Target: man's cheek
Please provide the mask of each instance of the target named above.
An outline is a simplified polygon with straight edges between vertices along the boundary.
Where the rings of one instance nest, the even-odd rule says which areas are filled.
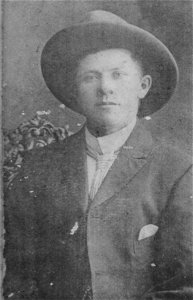
[[[81,93],[82,97],[88,97],[96,95],[96,89],[91,86],[89,87],[85,88],[87,89],[82,89]]]

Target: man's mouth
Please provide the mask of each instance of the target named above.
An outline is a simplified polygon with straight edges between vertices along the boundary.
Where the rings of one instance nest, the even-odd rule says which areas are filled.
[[[102,102],[95,104],[98,106],[110,106],[114,105],[115,106],[120,104],[113,102]]]

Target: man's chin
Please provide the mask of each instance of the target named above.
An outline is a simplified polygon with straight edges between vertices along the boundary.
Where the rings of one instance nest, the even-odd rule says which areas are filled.
[[[112,127],[116,126],[119,123],[115,121],[117,120],[115,120],[110,118],[104,118],[106,119],[100,118],[99,120],[99,118],[95,120],[93,119],[87,122],[90,124],[92,124],[93,127],[101,128]]]
[[[107,135],[120,130],[126,126],[127,126],[127,122],[120,121],[112,119],[104,119],[106,120],[101,119],[100,122],[98,118],[96,121],[94,119],[90,120],[87,120],[87,124],[88,130],[89,128],[91,132],[96,133],[97,133],[98,136]],[[93,134],[95,135],[97,134]]]

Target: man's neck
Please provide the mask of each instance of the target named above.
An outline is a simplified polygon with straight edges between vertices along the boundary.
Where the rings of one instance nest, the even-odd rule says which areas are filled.
[[[136,120],[134,120],[126,126],[117,131],[107,135],[101,136],[94,136],[86,127],[86,141],[88,146],[95,150],[96,153],[102,154],[114,152],[116,151],[123,145],[130,135],[136,123]]]

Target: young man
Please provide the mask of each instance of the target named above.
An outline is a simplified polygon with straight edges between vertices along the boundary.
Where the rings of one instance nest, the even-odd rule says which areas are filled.
[[[152,35],[126,22],[117,16],[103,11],[90,12],[84,21],[61,31],[49,40],[42,53],[42,71],[46,84],[57,98],[68,106],[86,117],[86,125],[76,134],[68,138],[64,142],[33,151],[26,156],[20,175],[15,179],[6,196],[5,208],[6,242],[5,253],[7,266],[4,288],[5,299],[17,299],[76,300],[81,299],[108,300],[191,299],[193,295],[192,280],[192,243],[191,232],[192,228],[191,165],[188,159],[176,149],[155,142],[140,123],[139,119],[158,110],[168,101],[174,90],[178,79],[178,71],[174,58],[166,47]]]

